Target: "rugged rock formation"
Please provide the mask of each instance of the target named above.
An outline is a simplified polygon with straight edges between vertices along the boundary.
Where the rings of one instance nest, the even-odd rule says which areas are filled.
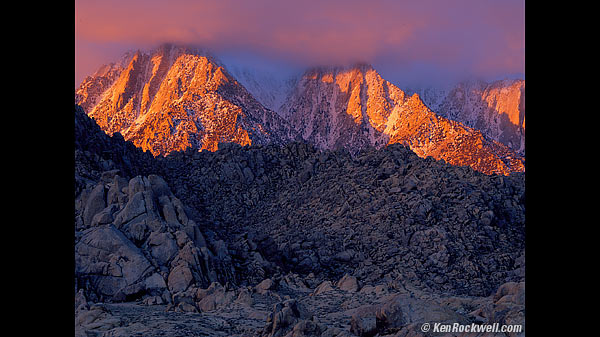
[[[502,143],[521,155],[525,156],[525,80],[500,80],[489,83],[481,81],[465,81],[447,89],[429,88],[416,90],[426,105],[441,116],[453,120],[480,131],[485,137]]]
[[[263,102],[278,112],[267,109],[214,58],[206,52],[167,44],[149,52],[128,53],[117,63],[104,66],[93,75],[85,79],[76,93],[76,102],[110,135],[117,132],[137,146],[157,156],[187,149],[217,151],[219,143],[256,144],[284,144],[301,138],[321,149],[346,149],[353,153],[370,146],[378,148],[396,143],[405,145],[423,158],[430,156],[458,166],[468,166],[487,174],[505,174],[524,171],[524,158],[502,144],[508,144],[524,154],[524,82],[517,82],[508,89],[499,85],[478,89],[466,89],[460,86],[448,94],[446,99],[431,109],[416,95],[409,95],[384,79],[369,65],[359,65],[348,68],[335,67],[310,69],[298,80],[271,83],[268,77],[236,69],[236,73]],[[279,105],[287,93],[284,103]]]
[[[524,251],[524,177],[522,173],[505,176],[489,176],[465,167],[458,167],[431,159],[423,159],[397,143],[380,150],[363,151],[354,156],[344,151],[319,151],[310,145],[293,143],[284,147],[272,146],[243,148],[235,145],[223,146],[218,152],[176,153],[160,160],[164,168],[161,174],[185,204],[196,205],[204,215],[210,228],[219,233],[247,237],[248,246],[255,247],[269,261],[289,270],[307,273],[313,272],[324,278],[341,277],[346,273],[374,282],[396,272],[396,277],[410,278],[426,287],[476,295],[485,295],[507,280],[515,280],[516,261]]]
[[[297,85],[295,90],[278,112],[299,131],[303,139],[321,149],[332,149],[345,148],[352,152],[371,146],[378,148],[396,143],[407,146],[421,157],[431,156],[436,159],[442,159],[454,165],[468,166],[487,174],[505,174],[524,171],[524,158],[498,142],[487,140],[479,131],[440,116],[426,106],[417,94],[409,95],[384,79],[369,65],[358,65],[350,68],[317,68],[307,71]]]
[[[369,285],[359,292],[349,292],[338,289],[314,296],[279,285],[274,290],[263,294],[244,288],[213,293],[210,303],[216,300],[220,303],[198,312],[193,296],[179,298],[179,310],[166,310],[170,307],[162,304],[128,303],[85,303],[79,305],[76,312],[76,335],[127,336],[139,334],[146,336],[159,336],[163,335],[188,336],[321,337],[390,336],[429,336],[420,330],[423,323],[438,323],[474,325],[498,323],[519,325],[523,328],[520,333],[491,334],[511,337],[524,336],[524,298],[525,292],[524,283],[507,283],[501,286],[495,294],[485,297],[443,296],[422,292],[390,283],[378,286],[376,291]],[[484,333],[436,333],[435,336],[457,336],[482,337],[491,335]],[[197,291],[201,293],[213,291],[209,289]]]
[[[189,147],[199,150],[206,149],[214,152],[220,142],[234,142],[242,145],[271,143],[280,144],[294,138],[294,133],[278,115],[262,106],[212,57],[206,53],[195,49],[166,45],[147,53],[139,51],[126,55],[121,63],[105,66],[94,75],[85,79],[76,93],[76,100],[108,135],[118,132],[137,146],[149,151],[154,155],[165,155],[173,151],[184,150]]]
[[[117,135],[109,138],[79,107],[75,108],[75,132],[77,139],[75,145],[75,271],[76,285],[86,298],[95,301],[119,302],[142,298],[156,304],[173,302],[173,297],[191,287],[206,287],[215,282],[236,284],[237,280],[230,255],[223,241],[195,221],[198,217],[195,211],[184,205],[171,191],[169,187],[161,177],[151,173],[156,171],[157,166],[154,158]],[[147,174],[129,178],[128,174]]]
[[[231,260],[226,250],[215,242],[207,242],[196,223],[189,218],[182,203],[174,196],[162,178],[155,175],[144,177],[138,176],[129,180],[119,176],[116,170],[106,172],[97,186],[85,188],[76,200],[75,216],[76,234],[75,255],[76,267],[75,274],[78,286],[85,290],[86,297],[98,301],[128,301],[146,296],[157,297],[158,303],[170,303],[172,295],[186,290],[192,285],[207,286],[214,282],[236,282]]]
[[[131,335],[292,336],[394,336],[420,335],[420,324],[433,320],[470,323],[524,324],[524,173],[514,173],[507,176],[488,176],[467,167],[457,167],[431,158],[423,159],[397,143],[378,150],[370,149],[351,155],[346,151],[320,151],[309,144],[293,143],[283,146],[222,144],[216,152],[190,150],[156,158],[125,141],[118,134],[108,137],[79,107],[75,108],[75,262],[75,329],[77,335],[127,336]]]
[[[86,186],[92,186],[98,183],[104,171],[119,170],[122,177],[133,177],[139,175],[147,175],[154,172],[153,168],[154,162],[151,154],[136,147],[130,142],[126,142],[119,133],[115,133],[112,137],[108,137],[93,120],[89,118],[81,107],[75,106],[74,122],[75,154],[74,152],[75,196],[79,195]]]

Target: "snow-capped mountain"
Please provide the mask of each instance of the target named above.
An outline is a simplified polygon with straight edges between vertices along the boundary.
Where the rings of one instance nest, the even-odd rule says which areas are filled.
[[[417,92],[425,104],[439,115],[459,122],[465,125],[481,131],[486,138],[500,142],[520,154],[525,156],[525,81],[521,79],[505,79],[489,83],[479,80],[464,81],[450,87],[440,88],[430,88],[408,89],[407,92]]]
[[[524,170],[524,158],[500,143],[485,139],[480,131],[440,116],[425,105],[418,94],[409,95],[391,83],[383,79],[370,65],[362,64],[350,67],[325,67],[309,69],[298,82],[296,87],[279,112],[300,134],[302,138],[322,149],[345,148],[353,152],[369,146],[373,146],[379,148],[392,143],[401,143],[409,147],[421,157],[431,156],[436,159],[442,159],[453,165],[469,166],[481,172],[507,174],[511,172]]]
[[[173,151],[184,150],[189,147],[214,151],[221,142],[234,142],[242,145],[276,143],[284,143],[295,138],[295,133],[286,122],[275,113],[261,105],[212,55],[200,50],[166,44],[152,51],[128,53],[121,62],[104,66],[92,76],[85,79],[76,93],[76,101],[109,135],[118,132],[137,146],[150,151],[154,155],[165,155]]]

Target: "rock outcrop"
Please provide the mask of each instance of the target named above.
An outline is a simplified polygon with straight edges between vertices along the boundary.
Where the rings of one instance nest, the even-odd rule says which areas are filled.
[[[449,94],[447,100],[432,109],[426,105],[418,94],[409,95],[380,76],[370,65],[362,64],[350,67],[321,67],[307,70],[300,79],[286,82],[280,93],[271,98],[265,90],[278,84],[260,85],[246,72],[237,72],[261,99],[278,112],[265,108],[213,55],[198,49],[166,44],[147,52],[137,51],[126,54],[119,62],[103,66],[94,74],[86,78],[76,92],[75,99],[108,135],[118,133],[136,146],[159,157],[187,149],[216,151],[221,143],[236,143],[242,145],[282,145],[297,140],[303,140],[322,150],[345,149],[353,153],[369,147],[379,148],[397,143],[403,144],[423,158],[430,156],[457,166],[468,166],[487,174],[504,174],[524,171],[524,108],[523,84],[511,89],[508,95],[503,88],[490,88],[475,94],[481,102],[476,105],[460,86]]]
[[[205,287],[214,282],[237,283],[228,253],[210,247],[200,230],[200,226],[189,218],[181,201],[173,195],[163,179],[155,175],[133,177],[128,181],[113,171],[103,175],[103,179],[95,186],[84,189],[76,200],[75,217],[76,231],[75,258],[77,285],[86,291],[86,297],[98,301],[110,301],[117,302],[157,296],[160,303],[172,303],[172,295],[186,291],[191,285]]]
[[[429,88],[416,90],[426,105],[441,116],[453,120],[480,131],[487,138],[500,142],[519,154],[525,156],[525,80],[499,80],[489,83],[478,81],[466,81],[445,89],[435,88]]]
[[[524,177],[522,173],[505,176],[489,176],[465,167],[458,167],[431,159],[423,159],[397,143],[380,150],[363,151],[353,156],[345,151],[320,151],[307,144],[294,143],[283,147],[273,146],[256,147],[224,146],[217,152],[203,152],[175,153],[159,160],[164,167],[161,174],[185,204],[195,205],[203,213],[209,227],[223,236],[239,233],[236,240],[242,265],[251,266],[261,275],[252,282],[259,283],[278,267],[284,270],[316,275],[337,281],[347,273],[369,283],[390,276],[416,280],[425,287],[474,295],[487,295],[503,282],[519,280],[517,261],[524,252],[525,200]],[[258,251],[267,262],[259,260],[248,261]]]
[[[75,335],[127,336],[131,335],[292,336],[398,336],[420,335],[420,324],[433,321],[484,324],[524,324],[524,227],[525,197],[524,174],[487,175],[466,167],[458,167],[430,158],[422,159],[409,149],[395,143],[380,150],[370,149],[352,155],[346,151],[321,151],[308,144],[292,143],[284,146],[221,144],[216,152],[190,150],[156,158],[117,135],[107,136],[78,106],[75,110],[75,231]]]
[[[76,93],[76,100],[107,134],[111,135],[117,132],[137,146],[157,156],[188,148],[215,151],[221,142],[234,142],[242,145],[271,143],[282,144],[295,138],[295,133],[276,113],[263,107],[243,86],[238,83],[215,58],[202,50],[165,44],[154,50],[147,52],[139,51],[127,54],[120,63],[108,65],[83,81]]]
[[[368,147],[379,148],[397,143],[405,145],[422,158],[430,157],[460,166],[469,166],[478,171],[488,174],[505,174],[524,171],[524,158],[506,146],[496,141],[486,139],[480,131],[475,128],[481,124],[470,124],[464,125],[454,120],[447,119],[425,105],[418,94],[409,95],[391,83],[383,79],[371,66],[363,64],[346,68],[339,67],[315,68],[307,71],[298,82],[295,89],[278,111],[299,132],[303,139],[319,148],[332,150],[343,148],[355,153]]]

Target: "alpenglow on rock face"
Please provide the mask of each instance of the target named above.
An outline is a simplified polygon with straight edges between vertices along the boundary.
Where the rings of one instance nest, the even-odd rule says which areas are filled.
[[[396,86],[385,80],[369,65],[362,64],[348,68],[315,68],[306,72],[293,92],[279,110],[280,114],[296,128],[304,139],[322,149],[345,148],[353,152],[369,146],[378,148],[396,143],[404,144],[421,157],[431,156],[436,159],[442,159],[453,165],[468,166],[487,174],[506,174],[524,171],[524,158],[500,143],[485,139],[481,132],[438,115],[424,104],[418,94],[408,95]]]
[[[274,112],[265,108],[216,61],[212,57],[201,51],[166,44],[149,53],[137,52],[128,54],[118,63],[105,66],[93,75],[85,79],[76,93],[76,101],[100,126],[109,136],[118,131],[127,140],[157,156],[191,147],[200,150],[204,149],[215,151],[221,142],[233,142],[242,145],[274,143],[284,143],[293,138],[293,130]]]
[[[506,174],[524,171],[524,157],[504,145],[521,142],[520,133],[504,131],[499,135],[490,137],[488,124],[468,120],[466,125],[457,116],[472,105],[464,104],[457,108],[448,102],[441,105],[449,118],[442,117],[424,103],[418,94],[409,95],[383,78],[369,65],[361,64],[350,67],[323,67],[307,70],[291,89],[287,87],[269,95],[274,85],[263,84],[244,72],[244,83],[252,84],[252,92],[261,97],[262,104],[215,59],[204,52],[184,47],[164,45],[146,54],[139,51],[125,55],[120,62],[104,66],[93,75],[85,79],[76,93],[76,101],[98,124],[109,136],[117,132],[136,146],[157,156],[188,149],[216,151],[220,143],[236,143],[242,145],[273,144],[282,145],[300,138],[320,149],[348,149],[352,154],[367,147],[379,148],[396,143],[402,143],[423,158],[431,156],[457,166],[468,166],[487,174]],[[488,97],[500,108],[512,111],[512,105],[494,99],[491,92]],[[508,113],[508,120],[518,119],[521,124],[521,116]],[[277,107],[284,93],[288,93],[284,103]],[[264,107],[271,106],[276,112]]]
[[[447,88],[422,88],[415,90],[421,97],[426,105],[441,116],[458,122],[481,131],[487,138],[498,141],[520,154],[525,155],[525,81],[520,79],[512,80],[506,79],[488,83],[481,81],[466,81]]]

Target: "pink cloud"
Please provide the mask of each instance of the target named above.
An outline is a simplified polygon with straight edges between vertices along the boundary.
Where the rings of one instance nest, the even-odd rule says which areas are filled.
[[[415,62],[426,63],[452,71],[493,72],[524,72],[524,0],[391,1],[321,0],[286,1],[276,0],[210,0],[204,1],[182,0],[162,1],[150,0],[106,1],[75,0],[76,76],[80,78],[88,74],[91,65],[113,54],[113,50],[142,47],[146,48],[164,42],[188,43],[205,46],[216,51],[244,50],[305,65],[362,61],[373,62],[377,60],[387,62],[384,67],[406,67]]]

